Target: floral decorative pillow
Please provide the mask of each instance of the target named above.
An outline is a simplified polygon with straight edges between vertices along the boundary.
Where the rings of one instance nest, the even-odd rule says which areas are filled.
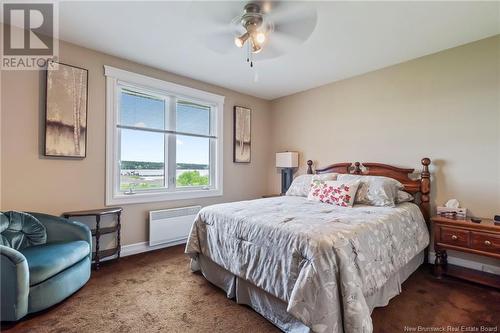
[[[360,182],[359,189],[355,198],[355,203],[357,203],[375,206],[387,206],[394,207],[397,199],[398,191],[403,189],[403,185],[398,181],[389,177],[379,176],[366,176],[342,174],[338,176],[338,180],[346,182],[349,181],[359,180]]]
[[[306,174],[297,176],[293,181],[290,187],[286,193],[287,196],[298,196],[307,197],[309,193],[313,180],[319,180],[323,181],[330,180],[336,180],[338,173],[326,173],[324,174],[314,175],[310,174]]]
[[[346,182],[340,181],[320,181],[318,180],[313,182],[308,196],[308,200],[317,201],[330,204],[334,204],[343,207],[352,207],[357,190],[359,185],[359,181]]]

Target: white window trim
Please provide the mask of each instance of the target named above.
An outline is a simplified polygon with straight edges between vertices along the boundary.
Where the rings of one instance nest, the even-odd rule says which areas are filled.
[[[106,205],[143,203],[172,200],[178,200],[219,196],[223,195],[223,118],[225,97],[200,90],[153,78],[105,65],[104,70],[106,78]],[[183,98],[208,102],[214,105],[214,114],[216,119],[213,123],[217,138],[216,151],[210,154],[211,158],[210,163],[215,162],[214,183],[215,187],[211,189],[184,189],[175,191],[153,192],[137,192],[131,196],[115,192],[114,186],[119,179],[118,157],[120,152],[117,124],[118,107],[117,100],[117,83],[120,81],[153,90]]]

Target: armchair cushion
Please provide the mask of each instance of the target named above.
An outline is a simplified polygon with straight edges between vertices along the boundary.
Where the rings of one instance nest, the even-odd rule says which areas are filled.
[[[62,242],[82,240],[86,241],[90,244],[92,244],[92,238],[91,231],[87,225],[76,221],[72,221],[64,218],[49,215],[40,213],[30,212],[29,214],[33,216],[41,222],[45,226],[47,233],[47,243]]]
[[[26,258],[18,251],[6,246],[0,245],[0,295],[1,293],[0,319],[4,321],[14,321],[19,319],[27,314],[28,310],[29,278],[29,272]]]
[[[23,212],[9,211],[10,212],[0,213],[0,245],[7,246],[16,250],[20,250],[32,246],[45,244],[47,239],[47,234],[45,226],[37,219],[31,215]]]
[[[49,243],[42,245],[34,246],[26,248],[20,251],[26,258],[28,263],[30,283],[30,287],[42,282],[54,276],[69,267],[74,265],[86,257],[90,255],[90,247],[88,242],[80,240],[78,241],[74,241],[62,243]]]

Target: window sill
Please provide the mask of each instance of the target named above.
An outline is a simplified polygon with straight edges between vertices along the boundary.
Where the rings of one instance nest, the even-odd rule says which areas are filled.
[[[187,190],[175,192],[151,193],[137,193],[129,195],[120,194],[111,196],[106,198],[106,205],[117,205],[145,203],[150,203],[154,202],[193,199],[209,197],[222,196],[223,193],[221,189],[211,189],[209,190]]]

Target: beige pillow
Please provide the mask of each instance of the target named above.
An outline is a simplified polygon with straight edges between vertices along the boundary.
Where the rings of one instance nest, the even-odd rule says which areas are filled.
[[[389,177],[377,176],[366,176],[342,174],[338,176],[338,181],[351,181],[358,180],[361,182],[355,197],[355,203],[365,204],[375,206],[387,206],[394,207],[397,199],[398,191],[403,189],[403,185],[398,181]]]
[[[298,196],[307,197],[311,188],[311,184],[313,180],[322,180],[320,181],[335,180],[337,177],[338,173],[326,173],[324,174],[315,175],[309,174],[305,174],[297,176],[293,181],[290,187],[286,193],[287,196]]]
[[[407,192],[400,190],[398,190],[396,201],[397,204],[407,202],[412,202],[414,199],[414,197],[410,194]]]

